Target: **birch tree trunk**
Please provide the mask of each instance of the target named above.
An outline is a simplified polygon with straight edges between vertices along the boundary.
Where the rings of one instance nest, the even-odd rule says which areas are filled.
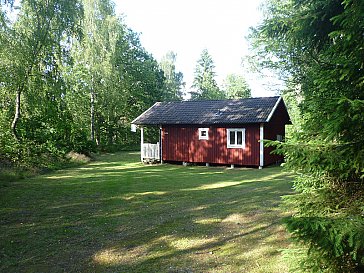
[[[11,130],[14,137],[17,141],[19,141],[19,137],[17,131],[17,125],[20,118],[21,97],[21,90],[20,87],[17,91],[16,95],[15,104],[15,112],[13,120],[11,126]]]

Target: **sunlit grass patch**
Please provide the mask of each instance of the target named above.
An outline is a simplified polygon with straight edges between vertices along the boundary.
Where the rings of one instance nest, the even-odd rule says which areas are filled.
[[[232,186],[238,185],[242,183],[243,182],[219,182],[217,183],[207,184],[191,189],[186,189],[189,190],[204,190],[215,189],[227,187]]]
[[[54,175],[50,175],[52,176],[48,176],[45,178],[52,179],[62,179],[69,178],[73,178],[73,176],[71,175],[59,175],[61,176]]]
[[[0,209],[1,219],[0,225],[1,255],[0,271],[5,272],[218,272],[287,272],[286,266],[281,259],[281,250],[289,245],[287,235],[279,220],[288,213],[280,210],[281,195],[290,194],[290,175],[282,172],[281,168],[251,169],[233,169],[170,165],[144,165],[139,162],[139,153],[119,153],[102,155],[99,159],[79,168],[67,169],[17,182],[14,186],[1,189]]]
[[[187,250],[191,249],[202,248],[206,245],[210,244],[214,242],[217,242],[217,238],[200,238],[194,237],[188,238],[190,237],[185,237],[183,238],[176,238],[170,241],[170,246],[178,250]]]
[[[209,224],[220,223],[221,221],[221,219],[217,218],[206,218],[202,219],[199,219],[194,221],[195,223],[200,224],[207,224],[205,225]]]

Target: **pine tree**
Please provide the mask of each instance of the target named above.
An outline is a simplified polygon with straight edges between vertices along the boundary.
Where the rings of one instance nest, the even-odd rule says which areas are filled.
[[[364,222],[363,218],[364,196],[364,110],[364,61],[363,57],[364,2],[348,0],[342,1],[333,0],[281,1],[271,0],[267,6],[266,17],[261,26],[254,30],[252,37],[258,57],[262,66],[280,70],[280,74],[292,88],[291,97],[296,97],[301,115],[300,129],[285,143],[277,144],[277,151],[286,155],[286,167],[297,172],[297,177],[293,184],[297,194],[285,198],[286,205],[296,213],[286,220],[287,228],[302,248],[291,252],[292,260],[300,261],[294,272],[364,272]]]
[[[225,97],[223,92],[219,88],[215,79],[216,73],[214,72],[215,66],[211,56],[205,48],[201,54],[200,58],[197,62],[194,79],[192,87],[194,90],[191,94],[191,100],[217,99],[224,99]]]

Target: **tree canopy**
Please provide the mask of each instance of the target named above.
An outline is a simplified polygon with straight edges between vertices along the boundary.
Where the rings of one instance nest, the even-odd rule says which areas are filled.
[[[130,132],[130,121],[156,102],[166,98],[165,90],[168,83],[157,61],[142,47],[138,35],[126,26],[122,19],[115,15],[113,2],[106,0],[83,0],[77,1],[55,0],[23,0],[17,8],[17,14],[11,21],[8,16],[15,12],[11,1],[1,1],[0,48],[0,126],[1,130],[0,141],[1,150],[0,159],[36,165],[41,165],[40,161],[46,164],[71,150],[87,153],[95,149],[115,149],[136,143],[138,136]],[[182,82],[182,73],[174,76]]]
[[[287,220],[287,228],[300,244],[301,248],[291,252],[292,260],[299,261],[296,271],[309,272],[364,272],[364,222],[362,217],[364,200],[363,196],[364,160],[364,118],[363,114],[364,108],[364,34],[364,2],[353,0],[303,0],[287,0],[283,1],[269,0],[265,8],[265,20],[251,33],[251,39],[254,44],[256,56],[261,66],[277,70],[290,88],[283,95],[294,98],[300,112],[300,122],[295,134],[284,144],[277,144],[278,151],[286,155],[286,166],[300,174],[293,184],[298,194],[285,198],[288,205],[296,209],[296,213]],[[302,257],[302,249],[309,249]]]
[[[248,84],[245,79],[242,75],[232,74],[228,74],[224,82],[223,87],[225,94],[226,98],[230,99],[234,99],[247,98],[251,97],[251,90]]]
[[[191,100],[221,99],[225,98],[224,93],[220,89],[215,79],[216,74],[214,70],[215,66],[212,58],[207,49],[204,49],[201,54],[200,58],[197,62],[194,75],[194,79],[192,87],[194,89],[191,93]]]
[[[160,62],[160,66],[164,74],[165,80],[165,86],[163,94],[163,99],[167,101],[174,100],[181,100],[183,99],[185,83],[183,81],[183,74],[180,72],[176,72],[175,66],[177,54],[171,51],[170,51],[165,54]]]

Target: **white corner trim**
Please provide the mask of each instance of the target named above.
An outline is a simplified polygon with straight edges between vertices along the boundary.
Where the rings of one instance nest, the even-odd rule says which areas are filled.
[[[163,132],[163,128],[161,124],[159,127],[160,146],[160,163],[163,164],[163,134],[162,136]]]
[[[135,121],[145,114],[155,106],[161,102],[157,102],[155,103],[149,108],[142,113],[132,121],[131,120],[131,124],[134,124]]]
[[[267,122],[269,122],[273,115],[275,111],[282,99],[282,97],[280,96],[274,106],[266,121]]]
[[[264,125],[262,122],[260,125],[260,141],[259,139],[260,145],[260,156],[259,167],[263,167],[264,165],[264,145],[263,141],[264,137]]]
[[[144,152],[143,148],[144,144],[144,128],[142,127],[140,128],[141,136],[140,146],[141,148],[141,162],[143,162],[144,156]]]

